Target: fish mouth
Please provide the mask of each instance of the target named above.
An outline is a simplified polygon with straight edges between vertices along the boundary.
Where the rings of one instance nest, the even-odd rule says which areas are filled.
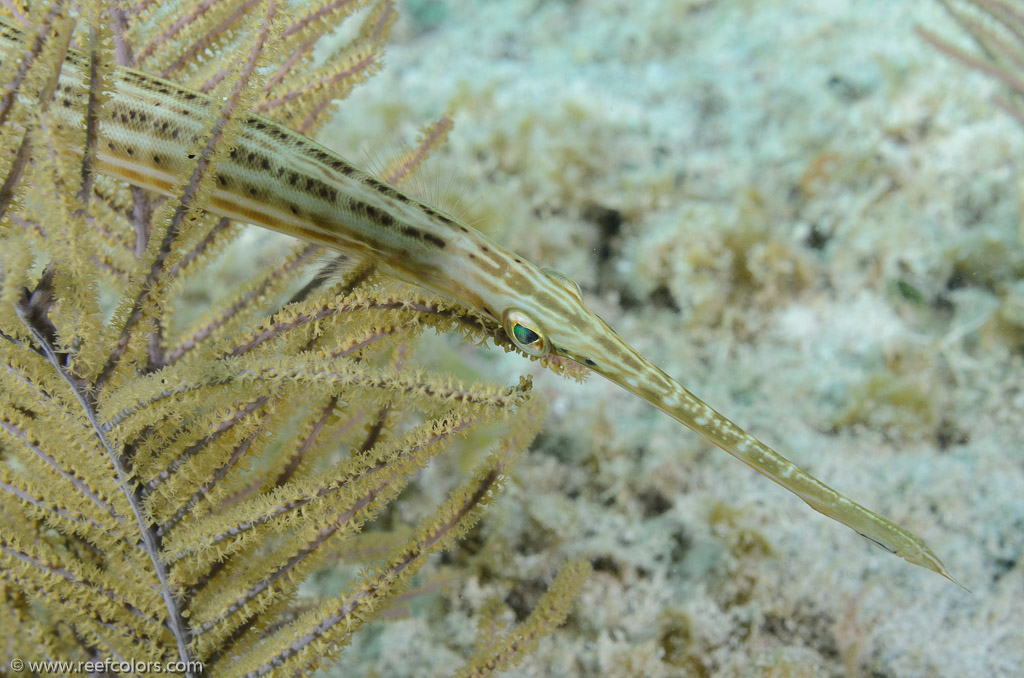
[[[877,546],[914,564],[936,572],[963,588],[923,540],[904,528],[855,502],[810,474],[717,411],[616,337],[621,344],[622,360],[601,359],[593,370],[650,404],[768,478],[795,494],[816,511],[850,528]],[[607,366],[624,363],[640,363],[641,369],[614,369]]]

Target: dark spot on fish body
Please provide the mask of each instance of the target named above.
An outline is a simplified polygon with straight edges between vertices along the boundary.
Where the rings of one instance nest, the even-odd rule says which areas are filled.
[[[414,227],[407,225],[400,225],[399,232],[408,237],[416,239],[433,246],[442,249],[446,247],[446,242],[442,239],[435,235],[430,233],[421,231]]]
[[[440,213],[434,209],[428,206],[424,205],[421,208],[422,212],[433,219],[444,221],[444,216]]]
[[[385,228],[394,228],[396,224],[395,219],[389,214],[375,208],[371,208],[376,215],[371,218]]]

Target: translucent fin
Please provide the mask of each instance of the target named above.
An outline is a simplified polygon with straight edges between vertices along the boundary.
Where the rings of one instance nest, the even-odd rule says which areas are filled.
[[[469,192],[470,182],[460,180],[456,175],[427,162],[431,153],[444,144],[453,126],[452,119],[445,115],[436,121],[421,128],[417,145],[411,146],[404,141],[386,138],[364,147],[361,166],[378,179],[425,203],[440,209],[452,216],[471,225],[473,221],[469,213],[473,205],[464,199]]]

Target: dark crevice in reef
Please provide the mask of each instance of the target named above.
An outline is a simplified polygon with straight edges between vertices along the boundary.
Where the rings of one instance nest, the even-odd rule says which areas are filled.
[[[584,208],[581,217],[595,227],[597,237],[595,245],[597,270],[596,283],[596,292],[600,294],[612,289],[619,291],[621,298],[625,298],[627,294],[622,288],[614,267],[620,245],[619,238],[623,221],[623,216],[618,210],[595,204],[590,204]]]

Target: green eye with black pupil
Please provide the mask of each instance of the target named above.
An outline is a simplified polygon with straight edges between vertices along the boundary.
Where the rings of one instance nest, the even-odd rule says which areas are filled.
[[[540,339],[539,335],[532,330],[518,323],[513,326],[513,335],[517,341],[524,345],[529,345],[534,343]]]

